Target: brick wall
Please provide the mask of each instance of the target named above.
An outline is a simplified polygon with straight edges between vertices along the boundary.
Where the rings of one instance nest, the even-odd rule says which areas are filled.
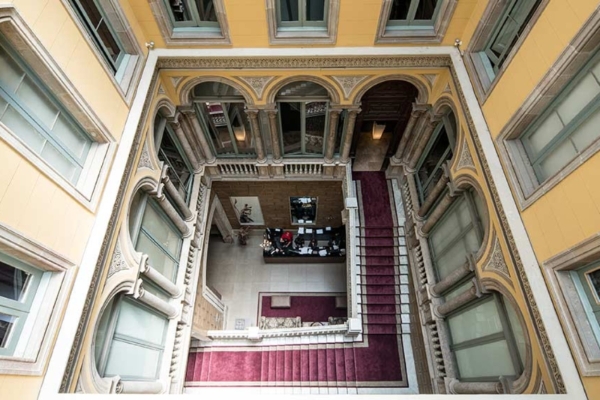
[[[231,182],[217,181],[212,183],[213,193],[218,196],[223,206],[233,228],[237,230],[240,226],[230,199],[231,196],[258,196],[266,226],[288,229],[294,229],[298,226],[292,226],[290,216],[290,197],[294,196],[307,197],[317,197],[317,217],[315,222],[317,226],[341,226],[341,212],[344,207],[341,181],[275,181],[263,182],[259,181],[239,182]]]

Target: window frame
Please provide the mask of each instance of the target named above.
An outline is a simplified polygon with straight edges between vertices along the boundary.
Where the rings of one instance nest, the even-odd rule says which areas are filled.
[[[127,104],[131,104],[138,83],[141,78],[145,56],[144,52],[140,46],[124,13],[118,0],[92,0],[105,19],[114,39],[122,50],[122,54],[117,61],[117,69],[110,59],[95,32],[90,32],[88,19],[82,15],[75,2],[79,3],[82,0],[61,0],[65,8],[69,13],[73,21],[77,26],[118,92]]]
[[[203,21],[200,16],[200,13],[197,8],[196,2],[193,0],[180,0],[187,7],[191,20],[189,21],[176,21],[171,7],[168,3],[165,6],[168,12],[174,30],[179,30],[183,31],[188,30],[201,30],[209,32],[219,32],[220,34],[221,29],[218,21]],[[211,0],[215,9],[215,15],[216,13],[216,8],[213,0]],[[172,0],[161,0],[164,2],[168,2]]]
[[[48,55],[44,47],[30,31],[20,15],[12,5],[0,6],[0,27],[0,35],[8,46],[7,50],[14,52],[18,49],[20,64],[26,66],[27,71],[31,71],[39,83],[38,75],[44,76],[43,87],[45,92],[51,93],[53,98],[61,98],[53,104],[65,113],[71,121],[82,128],[93,141],[77,183],[73,183],[57,171],[21,140],[19,136],[3,124],[0,124],[0,136],[6,144],[27,159],[30,163],[88,210],[94,210],[99,202],[101,189],[107,177],[109,165],[108,161],[116,151],[116,142],[104,125],[78,93],[64,73]]]
[[[440,0],[437,4],[431,21],[424,24],[415,24],[397,23],[393,22],[388,26],[390,16],[393,4],[393,0],[383,0],[374,44],[401,43],[441,43],[446,33],[454,12],[458,4],[458,0]],[[411,7],[416,10],[418,2],[411,1]]]
[[[280,139],[281,153],[284,158],[289,158],[300,157],[304,158],[315,157],[323,157],[325,153],[326,149],[325,149],[329,133],[329,114],[331,102],[328,97],[326,98],[318,98],[320,97],[308,98],[301,97],[297,99],[287,98],[280,100],[276,100],[278,110],[280,110],[280,103],[301,103],[301,135],[300,140],[301,148],[300,153],[286,153],[284,145],[284,135],[282,123],[282,116],[281,112],[277,112],[278,118],[278,124],[279,130],[278,134]],[[306,153],[306,144],[305,140],[306,132],[306,103],[321,102],[326,103],[325,122],[323,136],[323,142],[322,151],[319,153]]]
[[[281,11],[279,5],[279,0],[265,0],[267,16],[269,39],[269,44],[274,45],[315,44],[335,44],[337,39],[337,35],[339,16],[339,10],[341,6],[341,0],[326,0],[324,10],[324,21],[307,21],[304,25],[300,22],[301,16],[305,14],[305,6],[305,0],[299,0],[298,5],[300,10],[298,23],[290,21],[281,21]]]
[[[431,19],[425,20],[416,20],[414,19],[418,6],[422,0],[411,0],[406,20],[390,20],[394,0],[392,0],[392,6],[389,11],[386,26],[386,30],[402,29],[406,27],[410,27],[414,29],[421,27],[427,28],[433,26],[438,17],[440,10],[442,6],[443,0],[437,0],[436,6],[432,15]]]

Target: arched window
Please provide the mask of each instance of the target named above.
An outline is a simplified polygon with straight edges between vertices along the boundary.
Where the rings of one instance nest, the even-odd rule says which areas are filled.
[[[120,376],[123,380],[158,380],[168,324],[168,318],[127,296],[120,295],[109,302],[99,322],[96,332],[94,346],[96,366],[99,373],[102,377]]]
[[[456,119],[453,113],[449,112],[442,119],[437,126],[418,162],[417,167],[416,181],[421,203],[423,203],[435,185],[439,180],[443,173],[442,165],[452,158],[455,146],[457,129],[456,124]]]
[[[179,193],[186,203],[189,203],[189,199],[193,182],[193,169],[183,150],[179,141],[172,128],[163,115],[157,114],[154,125],[154,138],[159,160],[169,166],[168,172],[168,176],[175,186]]]
[[[178,230],[155,202],[147,195],[140,190],[134,197],[130,210],[129,221],[130,234],[135,248],[138,251],[148,255],[148,261],[149,265],[174,283],[177,275],[182,242],[181,234]],[[157,291],[161,290],[156,288]]]
[[[478,251],[482,243],[486,228],[486,220],[482,220],[482,216],[485,215],[484,203],[473,188],[464,192],[445,213],[432,229],[429,238],[429,242],[433,265],[436,272],[438,281],[445,279],[455,270],[467,262],[469,255]]]
[[[449,330],[451,342],[450,347],[455,360],[459,379],[463,381],[496,381],[500,376],[515,379],[523,372],[525,363],[526,347],[524,332],[516,311],[511,305],[498,294],[494,294],[474,301],[449,315],[446,320]]]
[[[324,151],[324,144],[327,130],[329,97],[327,90],[317,83],[303,81],[290,83],[279,90],[276,100],[278,104],[281,139],[284,156],[299,156],[303,155],[322,156]]]
[[[194,103],[199,120],[211,144],[214,154],[218,157],[255,157],[255,145],[252,133],[252,127],[244,110],[245,106],[245,100],[242,94],[232,86],[219,82],[205,82],[197,85],[193,90]]]

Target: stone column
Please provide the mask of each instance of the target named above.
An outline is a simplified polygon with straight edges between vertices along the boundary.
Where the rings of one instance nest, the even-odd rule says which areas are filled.
[[[120,380],[116,386],[116,393],[123,394],[158,394],[163,392],[163,384],[159,381],[130,381]]]
[[[249,118],[252,128],[252,132],[254,140],[258,163],[263,163],[266,161],[266,157],[264,149],[258,116],[259,110],[255,109],[246,109],[245,111]]]
[[[395,154],[392,157],[391,161],[398,163],[402,162],[402,157],[409,140],[413,135],[413,131],[417,123],[423,114],[430,105],[419,104],[413,103],[413,109],[411,113],[410,118],[404,131],[402,137]]]
[[[148,264],[147,257],[146,260],[142,265],[140,269],[140,272],[151,280],[170,294],[174,298],[178,297],[182,294],[182,290],[167,278]]]
[[[157,310],[165,315],[170,319],[172,319],[176,317],[178,313],[177,309],[171,304],[165,301],[153,294],[145,290],[142,285],[139,285],[135,294],[134,297],[150,307]]]
[[[354,128],[357,115],[362,111],[359,107],[354,109],[348,109],[348,121],[345,133],[344,134],[344,140],[342,144],[340,152],[341,154],[341,162],[346,164],[349,160],[349,155],[352,143]]]
[[[423,131],[415,140],[417,140],[416,144],[412,147],[410,154],[406,154],[407,162],[408,166],[412,169],[414,169],[423,151],[430,139],[433,132],[437,126],[440,120],[437,116],[430,116],[429,121],[427,122]]]
[[[451,192],[447,192],[442,198],[425,222],[421,228],[421,233],[426,237],[433,227],[439,220],[454,201],[456,196]]]
[[[343,110],[334,108],[329,110],[329,130],[326,144],[325,149],[325,162],[330,163],[333,161],[335,150],[337,131],[339,116],[342,111]]]
[[[166,164],[163,168],[163,175],[161,180],[166,190],[184,216],[186,222],[193,221],[194,217],[193,214],[187,205],[185,201],[181,196],[179,192],[167,174],[169,168]]]
[[[216,159],[215,155],[214,155],[203,130],[201,126],[195,111],[192,107],[191,109],[182,110],[196,137],[200,144],[201,149],[205,156],[207,163],[214,163]]]
[[[266,110],[269,119],[269,123],[271,139],[273,156],[273,162],[280,163],[282,159],[281,148],[279,134],[279,129],[277,117],[278,110],[275,108]]]
[[[504,392],[503,386],[501,382],[462,382],[457,379],[453,379],[449,384],[449,392],[452,394],[503,394]],[[492,362],[494,360],[489,360]]]
[[[482,296],[478,289],[474,281],[473,281],[471,287],[466,291],[462,293],[448,301],[435,307],[434,308],[434,312],[438,318],[444,318],[451,313],[461,307],[476,299]]]
[[[179,121],[181,114],[177,114],[173,121],[170,121],[171,127],[173,128],[174,132],[182,146],[184,152],[194,167],[194,169],[198,169],[199,165],[204,163],[205,161],[200,154],[195,154],[194,150],[190,144],[187,136],[183,126]]]

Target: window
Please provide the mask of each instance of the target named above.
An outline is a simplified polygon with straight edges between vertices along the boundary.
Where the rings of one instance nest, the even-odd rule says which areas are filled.
[[[131,238],[136,250],[148,255],[148,264],[172,282],[175,282],[177,274],[182,243],[181,234],[168,218],[149,196],[139,191],[134,198],[132,204],[129,218]]]
[[[474,190],[470,190],[463,193],[446,212],[433,228],[429,237],[429,241],[433,264],[436,272],[438,281],[445,279],[455,270],[467,262],[467,257],[471,254],[478,251],[481,245],[486,228],[481,220],[484,205]]]
[[[218,82],[206,82],[198,85],[194,88],[194,97],[197,114],[201,125],[211,144],[213,152],[219,157],[256,157],[254,139],[250,122],[244,110],[245,106],[245,99],[238,90],[226,84]]]
[[[39,157],[70,183],[77,186],[87,161],[88,155],[93,146],[93,142],[46,88],[41,81],[24,63],[0,36],[0,106],[0,122],[10,131],[32,152]]]
[[[487,7],[466,50],[466,65],[470,72],[475,75],[474,84],[479,100],[483,103],[496,79],[503,71],[509,63],[513,55],[519,47],[549,0],[507,0],[499,2],[489,2]]]
[[[278,103],[280,129],[282,140],[283,154],[287,156],[304,155],[323,155],[325,138],[327,130],[329,97],[326,89],[314,82],[294,82],[281,89],[276,99]]]
[[[28,321],[28,317],[43,274],[40,270],[23,263],[13,258],[0,253],[0,355],[13,355],[20,340],[23,334],[23,330]]]
[[[291,30],[307,28],[314,29],[320,28],[325,30],[327,25],[328,0],[279,0],[276,2],[277,6],[278,28]]]
[[[441,42],[446,31],[458,0],[383,0],[377,34],[376,43],[424,42],[432,42],[437,43]]]
[[[586,314],[592,328],[592,332],[599,344],[600,342],[600,266],[598,262],[571,272],[573,280],[578,291],[582,302],[584,311]]]
[[[451,338],[450,348],[454,356],[458,372],[458,378],[462,381],[497,381],[500,376],[515,379],[523,372],[526,349],[524,333],[515,310],[498,296],[494,294],[474,302],[450,315],[446,319]]]
[[[432,27],[442,2],[441,0],[393,0],[387,25],[387,29],[401,29],[408,26],[415,27]]]
[[[99,374],[103,377],[119,376],[125,380],[138,380],[149,381],[158,379],[164,350],[166,333],[169,321],[166,317],[126,296],[119,296],[108,304],[100,320],[96,333],[95,344],[95,352],[96,364]]]
[[[173,24],[177,28],[206,28],[209,30],[220,31],[219,23],[217,18],[217,14],[212,0],[165,0],[167,4]]]
[[[158,158],[169,167],[167,174],[169,178],[172,182],[185,202],[189,203],[193,181],[193,169],[184,153],[178,140],[167,120],[159,115],[155,119],[155,146],[158,150]]]
[[[339,11],[342,2],[338,0],[266,0],[270,44],[292,44],[296,43],[313,44],[334,44],[336,40]]]
[[[600,118],[600,62],[597,56],[592,59],[552,102],[547,109],[520,138],[524,146],[539,183],[543,182],[557,173],[578,156],[600,137],[600,132],[597,128]]]
[[[443,164],[452,158],[455,145],[456,135],[456,120],[454,114],[451,112],[444,116],[436,128],[417,165],[416,181],[421,203],[425,201],[431,191],[443,174]]]

